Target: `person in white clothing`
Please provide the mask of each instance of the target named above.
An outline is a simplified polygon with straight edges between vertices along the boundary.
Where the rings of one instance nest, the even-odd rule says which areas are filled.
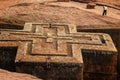
[[[105,15],[107,15],[107,10],[108,8],[105,4],[103,7],[103,15],[102,13],[103,17]]]

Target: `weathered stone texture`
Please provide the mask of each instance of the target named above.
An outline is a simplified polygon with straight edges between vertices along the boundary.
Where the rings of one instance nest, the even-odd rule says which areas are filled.
[[[74,1],[87,2],[101,2],[108,3],[111,4],[109,3],[113,4],[118,3],[119,5],[120,1],[118,0],[74,0]]]
[[[83,68],[86,68],[83,70],[90,72],[97,72],[95,71],[100,72],[104,72],[111,73],[109,72],[114,73],[116,72],[116,67],[114,67],[118,65],[116,65],[117,61],[117,56],[112,54],[113,53],[102,51],[103,52],[99,51],[96,51],[92,50],[94,51],[90,50],[85,50],[87,51],[82,51],[84,63],[87,63],[84,65],[87,65]],[[105,59],[107,60],[104,60]]]
[[[99,28],[90,29],[88,27],[86,28],[85,26],[84,28],[80,28],[79,26],[77,30],[78,30],[78,32],[94,32],[94,33],[106,33],[110,35],[118,51],[118,55],[117,55],[117,72],[118,72],[118,76],[120,78],[120,29],[117,27],[117,28],[116,27],[115,28],[114,27],[111,28],[111,27],[104,27],[104,29],[101,29],[100,27]],[[99,28],[100,28],[100,29]],[[119,80],[119,79],[118,80]]]
[[[86,2],[96,2],[96,0],[73,0],[75,1]]]
[[[0,80],[42,80],[42,79],[35,77],[31,75],[19,73],[7,71],[2,69],[0,69]]]
[[[23,29],[24,30],[6,30],[2,29],[0,32],[0,47],[18,47],[18,48],[15,60],[16,70],[18,72],[22,72],[35,75],[35,76],[40,77],[46,80],[83,80],[83,71],[85,74],[84,78],[85,76],[86,78],[88,74],[89,79],[94,79],[93,75],[89,74],[90,73],[102,73],[102,75],[94,75],[97,76],[101,76],[105,74],[103,73],[112,73],[116,74],[116,61],[117,51],[112,41],[110,36],[108,34],[100,33],[89,33],[77,32],[76,30],[76,26],[71,24],[50,24],[30,23],[26,23]],[[107,79],[112,80],[110,75]],[[102,79],[104,80],[105,79],[106,80],[106,78]]]
[[[84,80],[120,80],[118,79],[117,79],[116,74],[111,74],[107,73],[109,74],[99,73],[95,74],[97,73],[90,73],[86,72],[88,73],[84,73]]]
[[[82,51],[84,64],[84,79],[87,80],[117,80],[117,68],[116,70],[117,62],[117,55],[113,55],[113,53],[111,52],[102,51],[88,50],[84,50],[86,51]]]
[[[69,2],[71,0],[56,0],[59,2]]]
[[[82,74],[83,70],[81,66],[79,65],[73,64],[69,64],[65,63],[67,64],[59,63],[21,63],[17,65],[18,67],[17,66],[17,71],[20,72],[31,74],[35,76],[40,77],[45,80],[83,80],[82,78],[83,74],[83,72]]]
[[[12,71],[15,71],[15,67],[16,67],[14,62],[15,60],[17,49],[17,47],[0,47],[0,68]],[[3,53],[3,51],[4,51],[4,52]],[[11,54],[12,54],[12,55],[11,56]]]
[[[86,7],[88,9],[94,9],[96,5],[95,3],[88,3]]]

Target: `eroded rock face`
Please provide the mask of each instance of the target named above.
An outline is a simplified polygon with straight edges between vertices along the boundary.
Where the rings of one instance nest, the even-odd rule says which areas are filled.
[[[88,3],[86,8],[89,9],[94,9],[96,5],[95,3]]]
[[[25,22],[39,22],[44,23],[42,22],[47,23],[62,23],[60,22],[66,23],[70,23],[78,25],[107,25],[108,23],[112,24],[110,23],[118,23],[119,20],[117,20],[113,18],[110,18],[113,16],[107,17],[102,18],[100,13],[100,16],[92,13],[86,12],[84,8],[83,7],[83,11],[81,6],[80,8],[81,3],[80,5],[72,3],[72,2],[70,3],[66,3],[66,4],[61,3],[61,5],[65,5],[69,7],[67,7],[58,5],[60,3],[53,3],[57,5],[55,5],[48,3],[37,3],[29,1],[20,1],[19,3],[15,4],[1,10],[0,11],[0,22],[10,23],[13,24],[17,24],[24,25]],[[74,6],[76,5],[80,6],[78,7]],[[95,10],[99,10],[97,12],[101,10],[97,9]],[[33,0],[35,1],[37,0]]]
[[[103,2],[111,4],[115,4],[119,5],[120,1],[118,0],[78,0],[76,1],[88,2],[92,2],[90,1],[95,2]]]
[[[0,80],[43,80],[38,78],[37,78],[27,74],[18,73],[6,71],[7,70],[0,69]]]

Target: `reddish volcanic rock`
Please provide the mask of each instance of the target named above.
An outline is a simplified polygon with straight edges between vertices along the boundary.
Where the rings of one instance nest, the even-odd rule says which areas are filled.
[[[11,72],[4,70],[0,69],[0,80],[43,80],[38,78],[37,78],[30,75],[26,74],[19,73]]]
[[[119,10],[114,9],[110,8],[107,10],[109,10],[107,16],[101,16],[102,14],[103,8],[102,6],[98,6],[96,5],[95,9],[90,9],[92,10],[86,9],[86,4],[71,1],[69,2],[55,2],[52,0],[46,1],[48,0],[28,0],[30,1],[25,0],[21,0],[15,3],[12,0],[10,4],[8,1],[10,0],[5,1],[0,1],[1,5],[0,6],[0,23],[3,23],[16,24],[14,25],[18,24],[23,26],[25,22],[32,22],[49,23],[69,23],[79,25],[102,25],[110,26],[111,24],[114,25],[120,23],[120,21],[119,14],[120,14]],[[3,5],[3,3],[5,4],[7,5]]]

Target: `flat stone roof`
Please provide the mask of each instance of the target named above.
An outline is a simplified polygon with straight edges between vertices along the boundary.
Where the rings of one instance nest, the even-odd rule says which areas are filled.
[[[23,29],[24,30],[6,29],[1,29],[0,32],[0,47],[18,47],[18,49],[16,59],[15,61],[18,62],[39,62],[58,63],[66,63],[81,64],[79,65],[83,64],[82,52],[81,51],[82,49],[91,50],[105,51],[112,52],[112,54],[116,54],[117,52],[117,51],[110,36],[108,34],[102,33],[91,33],[81,32],[77,32],[76,27],[75,25],[71,24],[53,23],[55,24],[41,23],[26,23]]]

